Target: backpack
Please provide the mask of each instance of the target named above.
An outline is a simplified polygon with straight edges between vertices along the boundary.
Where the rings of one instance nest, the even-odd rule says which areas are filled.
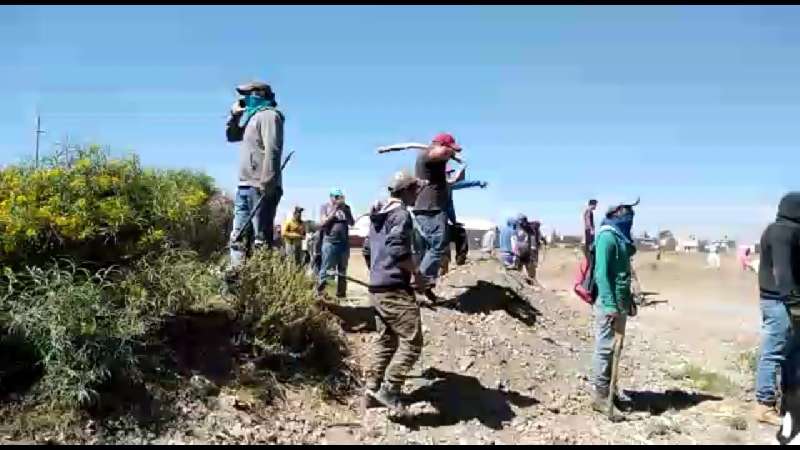
[[[598,292],[594,277],[593,262],[593,253],[590,253],[590,257],[588,258],[584,255],[579,262],[574,282],[573,290],[580,299],[589,305],[593,305],[597,299]]]

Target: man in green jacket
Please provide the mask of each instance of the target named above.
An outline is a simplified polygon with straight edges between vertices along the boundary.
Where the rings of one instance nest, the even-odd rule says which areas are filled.
[[[632,205],[622,204],[610,207],[595,238],[595,278],[598,290],[598,296],[594,306],[595,322],[595,346],[592,364],[592,382],[594,389],[593,409],[603,412],[608,412],[608,402],[610,394],[616,396],[616,392],[610,392],[610,387],[615,337],[615,333],[620,342],[617,348],[621,351],[621,339],[624,335],[627,317],[632,306],[633,300],[631,292],[631,256],[636,252],[631,233],[634,215],[633,208],[638,202]]]

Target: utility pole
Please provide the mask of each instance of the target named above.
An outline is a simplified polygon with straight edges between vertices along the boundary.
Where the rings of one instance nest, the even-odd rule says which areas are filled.
[[[39,162],[39,157],[40,135],[45,133],[41,128],[41,123],[40,116],[37,112],[36,120],[35,141],[35,167],[38,168]]]

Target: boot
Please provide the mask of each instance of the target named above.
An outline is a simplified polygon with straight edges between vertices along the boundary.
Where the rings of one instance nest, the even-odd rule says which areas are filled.
[[[371,390],[367,390],[367,395],[383,406],[387,407],[392,412],[398,414],[404,414],[405,409],[400,400],[400,390],[396,388],[388,388],[385,384],[376,392]]]
[[[608,405],[609,391],[601,389],[600,390],[594,389],[592,396],[592,409],[597,412],[604,414],[608,414],[609,410]],[[612,411],[612,416],[619,416],[620,412],[618,408],[619,398],[615,395],[614,401],[614,405]]]
[[[432,288],[428,286],[423,293],[427,300],[431,302],[435,306],[439,301],[440,300],[438,296],[434,293]]]
[[[753,411],[753,416],[756,421],[767,424],[777,426],[781,426],[781,419],[778,414],[774,406],[760,403],[757,403]]]
[[[380,406],[380,405],[374,397],[379,389],[375,384],[368,385],[364,390],[362,400],[362,409],[364,410]]]

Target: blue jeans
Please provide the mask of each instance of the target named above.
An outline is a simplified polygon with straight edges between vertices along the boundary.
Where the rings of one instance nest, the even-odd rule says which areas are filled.
[[[242,264],[246,254],[249,249],[246,243],[246,237],[242,236],[237,242],[232,241],[234,237],[245,224],[262,195],[266,196],[259,209],[252,220],[253,245],[258,246],[265,245],[269,247],[273,247],[274,222],[277,206],[282,195],[282,189],[278,187],[261,194],[259,189],[247,186],[239,186],[234,199],[234,213],[233,228],[230,238],[230,245],[231,267],[236,268]]]
[[[614,329],[615,325],[620,330],[624,332],[626,324],[627,318],[626,314],[620,314],[614,322],[609,318],[599,300],[594,304],[595,346],[592,362],[592,377],[591,381],[596,391],[605,393],[609,391],[612,366],[613,351]]]
[[[337,270],[337,291],[336,295],[341,298],[346,297],[347,286],[346,276],[350,250],[348,242],[335,243],[324,241],[322,245],[322,258],[317,289],[319,293],[324,290],[327,280],[331,276],[327,273],[334,268]]]
[[[429,285],[434,285],[438,276],[443,256],[448,247],[449,242],[447,234],[447,215],[446,211],[429,212],[415,211],[415,218],[420,229],[416,234],[415,244],[417,256],[421,258],[420,265],[420,270],[426,278]]]
[[[756,382],[756,400],[760,403],[773,406],[776,402],[778,385],[777,378],[779,371],[781,375],[781,383],[784,389],[795,385],[800,361],[798,351],[800,351],[800,334],[794,331],[789,313],[783,301],[760,299],[760,306],[762,317],[760,357],[757,365]]]

